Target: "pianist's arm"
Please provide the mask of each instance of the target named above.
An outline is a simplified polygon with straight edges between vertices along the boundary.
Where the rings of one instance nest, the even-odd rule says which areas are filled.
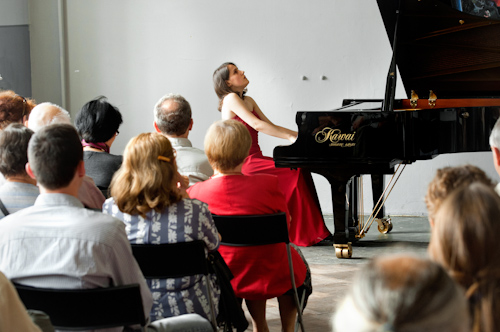
[[[231,93],[225,97],[223,103],[223,119],[231,119],[236,115],[254,129],[265,134],[276,137],[286,139],[293,143],[296,140],[297,132],[274,124],[268,119],[260,109],[255,101],[251,97],[245,96],[243,100],[235,93]],[[253,114],[251,110],[254,110],[258,117]]]

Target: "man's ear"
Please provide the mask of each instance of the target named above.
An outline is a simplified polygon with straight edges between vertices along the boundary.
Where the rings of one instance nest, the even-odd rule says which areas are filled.
[[[85,176],[85,170],[84,161],[82,161],[84,160],[80,161],[77,167],[78,176],[81,178]]]
[[[162,133],[160,129],[159,129],[157,124],[155,120],[154,123],[153,122],[154,126],[154,127],[156,131],[156,132],[161,134]]]
[[[26,162],[25,168],[26,172],[31,178],[36,180],[36,178],[30,166],[29,161],[27,164]]]
[[[493,158],[494,164],[496,167],[500,167],[500,151],[499,149],[495,147],[491,147],[492,152],[493,154]]]
[[[190,132],[192,130],[193,124],[193,119],[191,119],[190,122],[188,129]]]

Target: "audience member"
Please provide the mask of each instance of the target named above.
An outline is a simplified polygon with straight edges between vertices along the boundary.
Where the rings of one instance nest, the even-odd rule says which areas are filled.
[[[211,213],[219,215],[252,215],[288,212],[285,197],[280,190],[277,177],[267,174],[243,175],[241,171],[252,142],[249,132],[243,124],[235,120],[227,120],[214,123],[209,129],[205,138],[205,151],[215,173],[209,180],[198,183],[188,189],[190,196],[207,203]],[[235,247],[221,245],[219,250],[234,276],[231,281],[236,296],[245,300],[253,321],[254,331],[268,331],[266,319],[266,301],[270,298],[278,298],[283,331],[293,331],[297,312],[291,292],[290,278],[285,243],[252,247]],[[307,272],[306,265],[296,250],[292,247],[292,256],[296,282],[298,287],[304,284]],[[304,287],[299,288],[304,292]]]
[[[290,239],[294,244],[302,246],[310,246],[325,240],[333,239],[325,224],[313,180],[309,172],[301,169],[293,170],[282,168],[276,168],[272,158],[263,156],[258,141],[258,132],[295,142],[298,132],[273,124],[264,114],[253,98],[245,95],[249,81],[242,70],[238,69],[233,63],[224,63],[213,73],[213,82],[215,91],[219,99],[219,109],[222,120],[234,119],[243,123],[249,131],[252,138],[252,143],[249,154],[243,165],[242,171],[246,175],[265,173],[278,176],[280,189],[284,193],[289,211],[292,218],[290,229]],[[337,232],[337,237],[345,238],[341,232]]]
[[[68,112],[59,106],[51,103],[46,102],[38,105],[32,110],[27,126],[35,132],[44,127],[51,124],[71,124],[71,120]],[[98,210],[100,211],[105,200],[105,198],[101,191],[97,188],[92,178],[86,175],[85,175],[81,186],[78,193],[78,199],[83,203],[85,207]]]
[[[462,165],[464,166],[446,167],[437,170],[436,174],[432,181],[429,183],[427,193],[425,197],[429,220],[432,226],[434,222],[435,215],[444,199],[446,199],[452,191],[464,185],[467,185],[474,182],[481,182],[488,186],[493,187],[494,185],[492,181],[482,169],[472,165]]]
[[[114,173],[118,170],[122,162],[122,156],[110,154],[110,149],[116,137],[119,133],[118,129],[122,122],[122,116],[118,109],[109,103],[105,97],[99,97],[90,101],[83,106],[76,116],[75,125],[82,139],[86,174],[92,178],[105,197],[109,197],[108,188]]]
[[[27,154],[29,141],[34,132],[21,124],[17,123],[12,123],[0,132],[0,171],[6,179],[6,183],[0,187],[0,208],[1,212],[0,219],[9,214],[33,205],[39,194],[39,190],[36,184],[36,180],[31,178],[26,172],[25,166],[28,161]]]
[[[34,100],[17,95],[14,91],[10,90],[0,91],[0,129],[4,128],[11,123],[18,123],[25,124],[29,116],[31,111],[36,105]]]
[[[156,133],[143,133],[130,140],[124,151],[124,159],[121,167],[114,176],[110,186],[112,197],[103,204],[103,212],[124,221],[129,242],[150,244],[186,242],[197,240],[205,241],[208,251],[217,250],[219,243],[219,237],[207,204],[188,198],[184,188],[180,190],[176,187],[181,175],[177,171],[175,153],[168,139],[163,135]],[[188,277],[164,279],[148,279],[147,282],[153,295],[153,308],[150,314],[151,320],[194,312],[208,318],[210,317],[209,301],[202,291],[202,275]],[[214,292],[214,305],[218,307],[220,292],[215,275],[210,275],[211,285]],[[169,264],[166,256],[164,263],[159,259],[159,264]]]
[[[138,265],[133,256],[125,231],[125,225],[119,220],[107,215],[84,208],[83,204],[77,199],[78,189],[85,173],[80,139],[74,127],[67,124],[48,125],[39,130],[32,138],[29,144],[27,171],[29,175],[37,179],[41,192],[34,205],[4,218],[0,224],[0,268],[8,278],[18,283],[36,287],[59,288],[85,288],[108,287],[115,285],[140,284],[145,316],[148,317],[152,304],[152,296]],[[168,322],[160,322],[155,327],[162,331]],[[205,320],[201,321],[205,324],[211,325]]]
[[[41,332],[41,329],[33,323],[11,282],[6,278],[4,274],[0,272],[0,331],[4,331],[6,332],[10,331]]]
[[[176,159],[178,170],[181,175],[188,177],[190,187],[195,183],[206,180],[213,175],[213,171],[204,152],[197,148],[193,147],[191,142],[188,138],[189,132],[192,130],[193,124],[192,114],[190,105],[186,99],[179,95],[173,94],[169,94],[161,98],[156,104],[154,110],[154,126],[157,132],[166,136],[170,141],[177,154]]]
[[[337,332],[343,331],[360,332],[376,332],[380,331],[389,332],[412,332],[416,331],[435,332],[469,332],[469,322],[466,301],[463,292],[459,287],[447,274],[441,266],[426,259],[402,255],[395,255],[375,258],[359,270],[354,279],[350,290],[332,317],[333,330]]]
[[[66,110],[59,106],[55,104],[49,102],[41,103],[34,107],[31,113],[27,124],[28,128],[29,128],[35,132],[45,126],[53,124],[71,124],[70,115]]]
[[[428,250],[432,259],[443,266],[456,281],[466,289],[466,294],[473,319],[473,332],[492,332],[500,330],[500,247],[497,236],[500,232],[500,198],[491,187],[481,183],[477,182],[460,187],[450,194],[448,198],[444,200],[436,214],[435,221]]]
[[[498,119],[495,124],[490,135],[489,140],[490,145],[492,152],[493,157],[493,161],[496,172],[500,175],[500,119]],[[500,183],[498,183],[495,189],[495,190],[500,196]]]

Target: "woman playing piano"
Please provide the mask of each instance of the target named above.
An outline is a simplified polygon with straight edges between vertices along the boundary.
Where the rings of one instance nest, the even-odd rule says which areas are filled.
[[[282,168],[275,168],[273,158],[263,156],[258,143],[258,132],[295,142],[298,132],[273,124],[264,114],[253,99],[245,94],[249,81],[246,77],[244,71],[239,70],[234,63],[223,63],[213,74],[214,89],[219,98],[219,109],[223,120],[234,119],[243,123],[250,132],[252,139],[250,152],[243,165],[242,172],[247,175],[262,173],[272,174],[278,176],[280,189],[284,193],[289,211],[292,217],[290,229],[290,240],[297,245],[308,246],[315,244],[328,237],[330,233],[325,225],[313,181],[310,173],[302,170],[293,170]]]

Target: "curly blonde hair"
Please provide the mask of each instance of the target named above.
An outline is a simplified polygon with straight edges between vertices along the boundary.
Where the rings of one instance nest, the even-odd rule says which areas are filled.
[[[114,175],[110,185],[111,193],[119,210],[125,213],[145,217],[148,212],[152,210],[159,212],[163,211],[166,207],[181,200],[182,198],[176,187],[176,176],[177,170],[174,151],[168,138],[158,133],[143,133],[131,139],[124,150],[123,162],[119,170]]]
[[[484,171],[477,167],[472,165],[463,165],[463,166],[439,168],[433,180],[429,183],[427,193],[425,197],[425,201],[430,219],[434,219],[436,213],[443,200],[454,190],[464,185],[467,185],[474,182],[480,182],[488,186],[493,188],[494,184]]]

